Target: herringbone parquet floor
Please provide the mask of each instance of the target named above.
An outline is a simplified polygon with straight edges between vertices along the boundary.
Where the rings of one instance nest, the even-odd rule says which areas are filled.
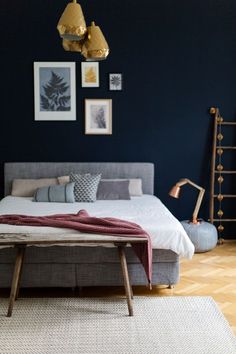
[[[199,254],[195,254],[191,261],[183,260],[181,262],[181,280],[174,290],[175,295],[184,296],[193,295],[206,296],[212,296],[217,303],[227,319],[236,335],[236,241],[225,241],[224,245],[220,245],[210,252]]]

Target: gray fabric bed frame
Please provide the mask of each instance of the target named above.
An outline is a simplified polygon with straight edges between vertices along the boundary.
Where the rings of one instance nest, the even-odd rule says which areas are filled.
[[[72,287],[95,286],[115,286],[123,284],[118,255],[116,249],[99,247],[68,247],[59,246],[50,248],[36,247],[29,247],[26,252],[21,284],[22,287]],[[154,165],[150,163],[41,163],[32,162],[34,163],[5,163],[4,167],[5,189],[5,196],[10,194],[12,181],[17,178],[33,178],[56,177],[66,175],[73,171],[83,173],[87,172],[94,173],[102,173],[103,178],[141,178],[143,185],[143,193],[152,195],[154,192]],[[153,284],[172,285],[177,284],[179,277],[179,256],[170,250],[163,250],[159,249],[153,251]],[[0,288],[10,287],[15,257],[15,249],[4,249],[0,251]],[[126,251],[130,278],[132,285],[146,285],[147,281],[144,271],[132,249],[128,248]]]

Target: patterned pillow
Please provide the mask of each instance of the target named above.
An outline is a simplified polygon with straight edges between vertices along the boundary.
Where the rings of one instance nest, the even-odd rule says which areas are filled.
[[[71,173],[70,176],[70,181],[75,183],[74,191],[75,199],[76,202],[95,202],[96,200],[96,196],[99,183],[101,178],[101,174],[92,175],[90,174],[77,174]]]

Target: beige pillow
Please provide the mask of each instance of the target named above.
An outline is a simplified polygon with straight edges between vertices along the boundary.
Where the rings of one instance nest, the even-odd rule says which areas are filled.
[[[141,196],[143,195],[142,186],[142,179],[138,178],[134,179],[129,179],[130,183],[129,184],[129,191],[131,196]]]
[[[58,183],[57,178],[43,178],[41,179],[14,179],[12,185],[12,189],[11,194],[12,196],[23,197],[33,197],[35,193],[38,188],[44,187],[52,185],[57,185]]]
[[[57,178],[59,184],[62,185],[66,184],[70,182],[70,177],[68,176],[62,176]]]

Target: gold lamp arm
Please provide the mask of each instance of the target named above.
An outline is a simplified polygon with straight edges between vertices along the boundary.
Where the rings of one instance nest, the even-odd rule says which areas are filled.
[[[197,200],[192,216],[192,223],[196,224],[198,223],[197,219],[199,211],[203,198],[205,191],[205,189],[196,184],[190,180],[185,178],[183,179],[182,179],[175,185],[179,187],[180,187],[186,184],[190,184],[191,185],[197,189],[199,190],[199,192]]]

